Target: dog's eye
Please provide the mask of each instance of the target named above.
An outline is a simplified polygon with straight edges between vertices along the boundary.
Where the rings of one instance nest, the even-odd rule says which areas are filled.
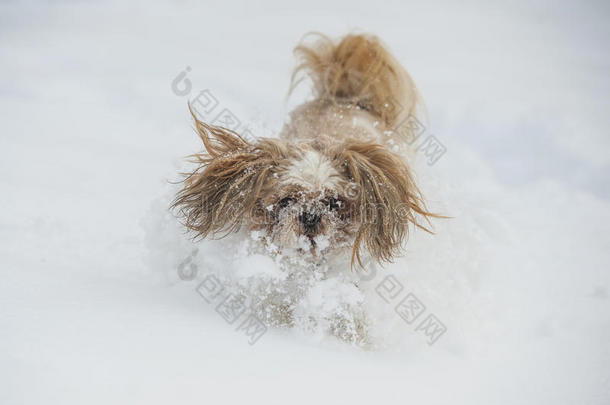
[[[340,209],[342,205],[342,201],[339,200],[333,197],[330,197],[328,200],[328,206],[330,210],[336,210]]]
[[[282,199],[281,199],[278,204],[280,208],[284,208],[288,206],[294,202],[294,199],[290,197],[286,197]]]

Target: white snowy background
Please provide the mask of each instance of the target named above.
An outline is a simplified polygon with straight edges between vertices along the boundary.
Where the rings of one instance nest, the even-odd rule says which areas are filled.
[[[498,2],[318,1],[242,2],[2,2],[0,15],[0,404],[308,403],[519,404],[610,404],[610,108],[609,4],[605,2]],[[373,352],[272,328],[253,346],[194,291],[196,284],[178,279],[175,267],[191,249],[165,207],[184,156],[200,149],[186,110],[187,101],[206,88],[259,137],[277,134],[290,107],[302,100],[284,101],[294,60],[291,51],[303,34],[314,29],[335,37],[357,29],[379,35],[414,77],[428,109],[427,133],[435,135],[448,150],[433,167],[420,158],[414,165],[430,205],[454,218],[434,223],[437,235],[412,234],[405,258],[387,268],[447,326],[447,331],[432,347],[378,298],[371,304],[393,329],[388,347]],[[222,272],[222,266],[235,266],[227,241],[202,243],[205,265]],[[188,66],[192,89],[188,96],[175,95],[170,84]],[[237,266],[264,266],[263,262],[238,262]]]

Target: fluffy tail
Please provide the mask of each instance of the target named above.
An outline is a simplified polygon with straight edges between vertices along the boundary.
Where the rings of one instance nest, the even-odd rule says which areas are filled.
[[[369,111],[380,118],[390,129],[410,114],[414,114],[418,103],[417,91],[411,78],[405,70],[374,36],[358,35],[347,35],[338,44],[318,33],[320,38],[314,45],[308,45],[303,42],[294,49],[301,62],[292,76],[293,89],[296,85],[295,79],[300,72],[305,72],[313,81],[315,94],[318,99],[334,102],[351,104]]]

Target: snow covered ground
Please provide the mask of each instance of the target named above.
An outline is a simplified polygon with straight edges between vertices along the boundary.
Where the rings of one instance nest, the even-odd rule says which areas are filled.
[[[283,403],[610,404],[610,100],[610,58],[608,51],[610,6],[605,2],[364,2],[360,1],[254,2],[59,2],[7,2],[0,4],[0,272],[0,404],[161,403]],[[336,37],[353,29],[376,33],[387,43],[414,78],[425,99],[429,115],[426,131],[443,142],[448,151],[431,167],[421,155],[416,163],[418,178],[431,206],[454,217],[435,224],[437,235],[412,234],[406,256],[365,283],[373,311],[387,329],[386,346],[373,352],[287,330],[270,329],[253,345],[196,292],[198,281],[181,280],[176,269],[193,248],[165,209],[184,156],[198,150],[200,144],[191,129],[185,103],[206,89],[258,136],[272,136],[280,129],[287,110],[301,100],[297,96],[284,103],[293,61],[291,51],[302,35],[314,29]],[[432,346],[414,324],[408,326],[392,309],[410,291],[446,326],[446,331]],[[229,241],[203,243],[193,263],[201,270],[221,273],[225,267],[264,268],[265,260],[237,262]],[[388,305],[373,291],[391,273],[404,285],[404,293]],[[172,90],[172,81],[188,67],[189,87]]]

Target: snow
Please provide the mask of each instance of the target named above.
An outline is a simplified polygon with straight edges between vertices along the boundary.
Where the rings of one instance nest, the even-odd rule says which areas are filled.
[[[0,403],[11,404],[255,402],[259,403],[385,403],[605,404],[610,402],[610,273],[610,216],[608,62],[609,6],[602,2],[423,2],[305,2],[225,3],[171,2],[95,3],[66,1],[54,3],[0,4],[0,107],[3,125],[0,140],[0,253],[3,274],[0,292]],[[280,129],[287,111],[310,94],[305,84],[284,104],[293,59],[290,51],[303,34],[314,29],[335,36],[356,29],[377,33],[408,68],[425,99],[428,118],[423,136],[434,135],[447,149],[433,166],[424,152],[415,153],[417,179],[431,207],[453,217],[433,224],[437,235],[413,232],[405,256],[370,277],[354,274],[362,288],[352,290],[340,274],[309,274],[312,288],[302,292],[298,328],[271,328],[252,346],[237,323],[229,325],[197,289],[206,274],[240,281],[235,288],[264,293],[266,287],[284,287],[282,264],[264,254],[249,252],[248,235],[193,244],[166,208],[186,156],[201,148],[189,121],[186,103],[206,89],[219,103],[211,118],[227,107],[253,135],[272,136]],[[371,332],[379,347],[369,351],[335,340],[305,322],[362,302],[376,326]],[[408,325],[393,309],[411,293],[426,307],[420,318]],[[417,324],[431,313],[446,326],[446,332],[431,346]],[[378,293],[383,280],[396,280],[404,287],[388,304]],[[184,70],[191,86],[187,96],[172,91],[172,81]]]

